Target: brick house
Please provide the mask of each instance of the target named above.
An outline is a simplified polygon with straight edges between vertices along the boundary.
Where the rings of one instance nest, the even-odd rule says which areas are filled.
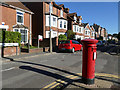
[[[103,38],[103,40],[107,40],[107,30],[99,25],[95,24],[93,24],[93,26],[95,30],[95,38],[97,39],[102,36]]]
[[[77,13],[69,13],[68,16],[68,30],[73,30],[73,31],[75,34],[75,39],[77,40],[78,39],[82,39],[80,40],[84,39],[84,25],[83,27],[81,20],[82,22],[82,16],[77,16]]]
[[[50,20],[50,14],[49,10],[50,11],[49,9],[51,8],[51,13],[52,11],[51,18],[51,24],[52,34],[52,38],[57,38],[56,41],[56,45],[58,45],[58,36],[61,34],[65,34],[65,33],[67,30],[67,23],[68,25],[67,17],[67,13],[69,13],[69,9],[64,7],[64,5],[63,4],[59,5],[58,6],[55,2],[51,2],[51,7],[49,3],[49,2],[27,2],[23,3],[33,12],[34,12],[33,19],[33,39],[37,39],[38,35],[42,35],[44,39],[49,38],[50,36],[50,25],[49,20],[50,22],[49,18]]]
[[[30,40],[30,44],[32,44],[32,38],[31,34],[32,30],[32,20],[31,18],[33,13],[20,2],[16,0],[16,2],[1,2],[0,7],[0,8],[2,12],[0,15],[1,19],[0,20],[0,28],[1,30],[12,31],[20,32],[21,34],[21,43],[28,43],[28,40]]]

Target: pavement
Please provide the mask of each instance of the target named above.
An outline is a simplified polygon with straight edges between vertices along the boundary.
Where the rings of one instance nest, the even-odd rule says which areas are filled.
[[[120,82],[117,81],[118,79],[119,78],[120,80],[120,77],[116,77],[112,77],[110,74],[106,74],[106,75],[103,73],[96,73],[95,76],[95,83],[91,85],[84,84],[81,79],[81,75],[83,74],[79,73],[78,75],[80,76],[72,76],[74,75],[66,76],[66,77],[70,79],[66,80],[62,81],[64,80],[57,80],[54,82],[44,87],[43,89],[49,88],[50,89],[65,89],[63,90],[70,89],[81,89],[79,90],[84,89],[82,90],[86,89],[84,90],[88,89],[86,90],[92,90],[97,88],[102,89],[103,88],[107,88],[108,90],[108,88],[112,90],[119,90],[120,86]],[[111,79],[115,78],[114,79],[116,78],[116,81],[114,81]],[[115,76],[114,74],[113,76]]]

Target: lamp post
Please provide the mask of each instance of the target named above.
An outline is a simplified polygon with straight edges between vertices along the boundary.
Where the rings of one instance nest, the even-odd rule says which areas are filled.
[[[52,53],[52,36],[51,33],[52,35],[51,28],[51,13],[52,7],[51,6],[51,2],[49,2],[49,7],[50,17],[49,21],[50,29],[50,53]]]

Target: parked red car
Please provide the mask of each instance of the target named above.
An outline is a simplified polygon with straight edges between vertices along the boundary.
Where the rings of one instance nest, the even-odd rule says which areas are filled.
[[[81,50],[82,45],[77,41],[73,40],[64,40],[66,41],[61,41],[58,48],[60,52],[61,51],[69,51],[73,53],[76,51]]]

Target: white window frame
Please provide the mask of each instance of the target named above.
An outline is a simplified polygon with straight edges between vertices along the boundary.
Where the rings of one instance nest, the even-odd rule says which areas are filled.
[[[57,24],[56,20],[57,21],[55,17],[51,18],[54,19],[52,20],[53,22],[53,26],[56,27],[56,22]],[[55,19],[55,21],[53,20]]]
[[[80,29],[79,27],[79,32],[82,33],[81,27]]]
[[[15,29],[18,29],[18,32],[21,33],[20,30],[22,29],[23,30],[27,30],[27,41],[25,43],[28,43],[28,29],[20,28],[14,28],[13,31],[16,32]],[[25,42],[23,41],[20,43],[24,43]]]
[[[17,24],[21,24],[24,25],[24,17],[24,12],[17,10],[16,11],[16,20]],[[23,22],[22,23],[18,22],[18,18],[17,17],[18,15],[23,17]],[[22,13],[23,15],[17,14],[17,12]]]
[[[68,22],[64,21],[64,29],[68,28],[67,27],[67,23]],[[65,26],[66,26],[66,27],[65,28]]]
[[[60,29],[62,29],[63,25],[62,24],[62,20],[60,20],[60,24],[58,25],[60,25]],[[62,26],[61,27],[61,25],[62,25]]]

